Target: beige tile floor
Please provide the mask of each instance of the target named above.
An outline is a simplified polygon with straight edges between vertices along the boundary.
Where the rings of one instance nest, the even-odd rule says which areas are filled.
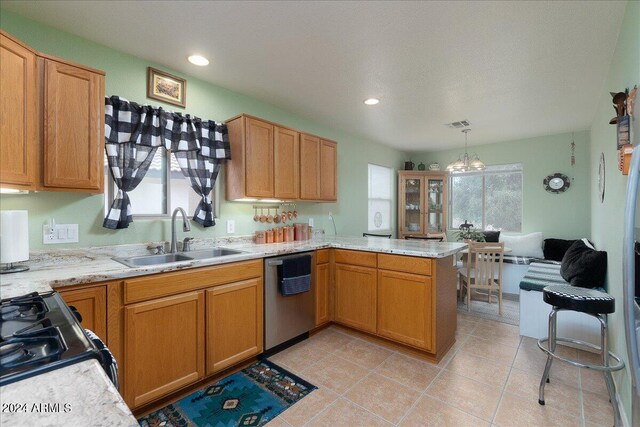
[[[556,361],[551,371],[551,383],[546,386],[545,407],[537,403],[538,386],[546,358],[533,339],[519,336],[518,327],[459,314],[457,342],[440,363],[434,364],[374,344],[349,334],[346,330],[335,327],[327,328],[309,339],[273,356],[271,360],[316,385],[318,389],[294,405],[267,425],[276,427],[325,426],[506,426],[613,426],[613,413],[602,374],[573,367]],[[593,359],[592,355],[562,346],[561,354],[584,360]]]

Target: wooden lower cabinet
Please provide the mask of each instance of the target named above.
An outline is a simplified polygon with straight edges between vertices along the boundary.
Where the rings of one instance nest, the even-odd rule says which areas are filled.
[[[105,342],[107,341],[107,307],[106,286],[98,286],[96,287],[79,289],[59,292],[64,301],[70,306],[76,307],[82,318],[81,326],[92,331]]]
[[[138,407],[178,389],[203,377],[205,369],[204,355],[205,319],[205,298],[204,291],[195,291],[125,306],[125,335],[124,358],[125,399],[129,406]]]
[[[319,326],[330,321],[329,300],[330,267],[330,263],[325,263],[316,265],[315,275],[316,295],[316,326]]]
[[[409,345],[431,351],[433,347],[433,319],[434,301],[432,283],[432,279],[426,276],[394,271],[378,270],[377,315],[377,334]]]
[[[207,330],[206,357],[206,375],[212,374],[229,367],[243,360],[261,353],[263,349],[263,282],[261,277],[219,286],[206,290],[206,326]]]
[[[376,333],[376,316],[377,272],[376,268],[358,266],[343,264],[335,264],[335,321],[364,331]]]

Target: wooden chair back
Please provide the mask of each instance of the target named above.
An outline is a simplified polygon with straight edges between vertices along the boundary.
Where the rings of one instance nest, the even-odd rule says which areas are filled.
[[[472,287],[483,288],[490,288],[502,282],[502,270],[504,251],[504,242],[497,243],[491,242],[470,242],[469,247],[469,267],[474,270],[473,281]]]

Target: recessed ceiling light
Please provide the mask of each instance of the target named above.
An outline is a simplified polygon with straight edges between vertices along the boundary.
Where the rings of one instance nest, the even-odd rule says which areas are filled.
[[[209,60],[202,56],[198,55],[192,55],[188,57],[188,61],[195,65],[200,66],[205,66],[209,64]]]
[[[364,99],[364,104],[369,105],[375,105],[379,103],[380,102],[379,99],[375,98],[369,98],[365,100]]]

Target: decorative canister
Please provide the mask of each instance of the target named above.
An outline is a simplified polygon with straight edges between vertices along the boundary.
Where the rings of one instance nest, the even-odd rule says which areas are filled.
[[[274,241],[274,234],[273,230],[266,230],[265,233],[266,239],[265,239],[267,244],[275,242]]]
[[[265,231],[261,230],[255,232],[255,243],[258,244],[265,244],[266,242],[266,236]]]
[[[283,241],[283,228],[281,228],[277,227],[279,228],[274,228],[274,233],[275,233],[274,237],[274,241],[277,243],[279,243]]]
[[[303,240],[302,229],[302,225],[304,224],[299,223],[295,223],[294,226],[294,240],[297,241]]]
[[[294,241],[295,239],[294,227],[293,226],[289,226],[288,228],[287,226],[287,232],[288,240],[290,241]]]
[[[302,224],[301,225],[301,233],[302,237],[301,240],[308,240],[309,238],[309,228],[308,224],[304,223]]]

